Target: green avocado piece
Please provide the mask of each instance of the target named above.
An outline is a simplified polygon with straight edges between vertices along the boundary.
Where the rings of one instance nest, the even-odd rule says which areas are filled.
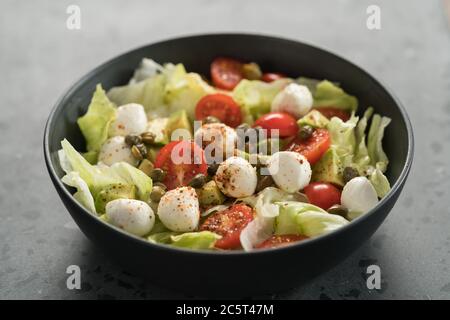
[[[185,140],[192,139],[193,134],[191,133],[193,132],[190,120],[185,110],[179,110],[171,115],[168,120],[165,131],[166,131],[167,135],[169,141],[171,141],[171,136],[174,131],[178,129],[184,129],[187,131],[182,133]],[[178,140],[180,139],[175,139]]]
[[[324,116],[320,111],[316,110],[311,110],[310,112],[298,120],[297,124],[300,127],[307,125],[311,126],[315,128],[325,128],[329,122],[329,119]]]
[[[344,183],[342,171],[342,165],[340,160],[336,152],[333,148],[330,148],[314,166],[313,165],[312,171],[313,171],[311,180],[317,182],[327,182],[335,184],[343,187],[345,183]]]
[[[101,214],[105,212],[105,207],[107,203],[113,200],[120,199],[136,199],[136,187],[133,185],[129,185],[118,183],[116,184],[112,184],[107,186],[102,190],[98,194],[95,199],[95,206],[98,213]]]
[[[218,205],[222,204],[225,200],[225,196],[222,194],[214,180],[212,180],[208,182],[201,188],[196,190],[199,200],[200,206]]]
[[[153,133],[155,136],[155,143],[160,144],[167,144],[169,141],[169,136],[167,132],[167,125],[169,121],[169,118],[156,118],[149,121],[147,127],[147,131]]]

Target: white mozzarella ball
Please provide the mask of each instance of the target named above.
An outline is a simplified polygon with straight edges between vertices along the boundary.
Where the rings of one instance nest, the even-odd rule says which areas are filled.
[[[346,183],[342,191],[341,196],[341,204],[351,211],[362,213],[366,212],[373,208],[378,202],[378,197],[375,189],[369,180],[365,177],[355,177]]]
[[[246,160],[240,157],[233,156],[220,164],[215,175],[214,179],[220,190],[229,197],[239,198],[249,196],[254,193],[257,185],[257,178],[256,169]]]
[[[148,204],[142,201],[130,199],[117,199],[107,203],[105,209],[106,215],[110,223],[128,232],[138,236],[143,236],[149,233],[154,226],[155,218],[155,214]]]
[[[282,152],[277,152],[270,157],[267,164],[267,168],[277,186],[284,191],[291,193],[301,190],[308,185],[311,179],[312,172],[311,167],[307,159],[302,155],[296,152],[288,151],[280,151]]]
[[[109,136],[125,136],[131,134],[140,134],[146,131],[147,125],[147,117],[144,109],[142,105],[133,103],[130,103],[117,108],[116,118],[111,125],[109,131]]]
[[[124,136],[115,136],[105,141],[100,150],[98,160],[99,162],[109,166],[115,163],[120,162],[125,162],[135,166],[137,165],[137,159],[133,155],[130,147],[126,144]]]
[[[292,115],[297,118],[299,118],[305,115],[309,112],[312,107],[313,103],[313,98],[311,93],[307,87],[305,86],[294,83],[292,83],[287,86],[281,91],[277,94],[272,102],[271,111],[286,112]]]
[[[211,163],[214,158],[218,163],[233,155],[236,147],[237,139],[237,134],[234,129],[222,123],[213,123],[209,124],[205,124],[196,131],[194,138],[197,145],[201,146],[204,150],[207,161]]]
[[[178,232],[185,232],[194,231],[198,226],[200,216],[199,203],[197,195],[194,188],[190,187],[181,187],[168,191],[160,200],[157,213],[162,223],[170,230]]]

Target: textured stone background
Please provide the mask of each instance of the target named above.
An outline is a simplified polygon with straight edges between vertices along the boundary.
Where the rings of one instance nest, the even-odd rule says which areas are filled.
[[[51,184],[44,165],[41,145],[45,121],[55,101],[70,84],[103,61],[132,48],[159,40],[186,34],[229,31],[258,32],[306,41],[338,53],[366,69],[389,86],[406,106],[415,129],[416,147],[415,161],[409,179],[397,204],[388,218],[372,239],[345,261],[307,286],[276,295],[270,298],[307,299],[327,298],[336,299],[397,299],[401,298],[428,299],[450,298],[449,264],[450,260],[450,171],[449,167],[450,147],[450,53],[449,26],[442,1],[244,1],[24,1],[1,1],[0,6],[0,182],[0,299],[95,298],[184,298],[181,294],[146,284],[123,271],[113,264],[87,240],[72,221]],[[365,267],[374,262],[382,268],[383,285],[380,291],[369,291],[365,285]],[[73,263],[82,266],[82,291],[70,291],[65,288],[66,267]],[[377,4],[382,8],[382,30],[370,31],[365,27],[366,9],[369,4]],[[80,31],[70,31],[65,27],[66,9],[69,4],[77,4],[81,7],[82,27]]]

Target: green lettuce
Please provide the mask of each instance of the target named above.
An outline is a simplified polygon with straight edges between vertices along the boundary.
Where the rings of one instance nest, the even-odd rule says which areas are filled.
[[[369,107],[365,112],[363,116],[359,121],[357,125],[355,130],[356,144],[354,160],[354,163],[359,167],[361,172],[364,172],[366,166],[370,164],[370,159],[367,148],[366,143],[366,136],[365,132],[367,127],[368,122],[373,113],[373,108]]]
[[[107,140],[109,127],[116,117],[116,107],[108,98],[105,93],[100,84],[98,84],[95,91],[88,109],[87,113],[78,119],[77,122],[86,141],[86,146],[87,152],[85,156],[90,163],[96,163],[98,153],[103,143]]]
[[[331,232],[349,223],[346,219],[340,216],[327,213],[327,212],[320,208],[311,204],[299,202],[286,201],[275,203],[280,206],[280,212],[275,221],[275,234],[279,235],[288,234],[293,234],[304,235],[308,237],[314,237]]]
[[[356,111],[358,106],[358,101],[355,97],[348,94],[344,92],[345,91],[328,80],[324,80],[317,84],[315,91],[313,95],[314,100],[313,107],[317,108],[324,107],[332,107],[348,111]]]
[[[62,178],[62,182],[68,185],[77,189],[73,196],[83,206],[92,213],[96,213],[96,209],[94,199],[91,193],[87,184],[80,176],[77,172],[70,172]]]
[[[138,198],[146,202],[152,189],[152,179],[138,169],[124,162],[116,163],[111,166],[99,166],[91,165],[82,155],[81,156],[65,138],[61,143],[62,149],[59,153],[60,161],[62,169],[67,173],[67,177],[63,177],[63,182],[73,186],[75,184],[79,192],[84,192],[79,185],[83,187],[87,186],[93,199],[97,198],[98,193],[105,189],[107,186],[115,184],[133,185],[136,187]],[[90,197],[88,202],[80,201],[87,209],[95,213],[90,204]],[[78,177],[84,181],[85,185],[78,180],[77,184],[73,183],[74,179],[73,171]]]
[[[384,135],[384,131],[388,124],[390,123],[391,119],[386,117],[382,117],[376,113],[373,117],[371,125],[369,130],[367,142],[367,147],[371,165],[381,170],[381,172],[385,172],[387,168],[388,162],[388,158],[383,149],[382,144],[382,140]]]
[[[150,242],[166,244],[181,248],[200,249],[213,249],[216,241],[221,238],[221,236],[212,232],[208,231],[194,232],[181,233],[181,234],[169,231],[167,232],[156,233],[151,235],[147,238]]]
[[[391,187],[390,186],[389,180],[387,178],[379,168],[375,168],[369,177],[369,180],[375,189],[379,198],[383,198],[389,191]]]
[[[262,115],[270,112],[271,104],[276,95],[289,83],[293,80],[285,78],[268,83],[257,80],[241,80],[237,86],[234,89],[232,94],[235,101],[240,105],[244,118],[245,122],[252,124],[254,120],[258,118]]]
[[[333,117],[328,124],[327,128],[330,134],[331,142],[332,146],[335,148],[337,155],[338,155],[343,166],[348,166],[352,164],[356,143],[355,128],[358,122],[358,118],[352,114],[351,118],[345,122],[337,117]]]

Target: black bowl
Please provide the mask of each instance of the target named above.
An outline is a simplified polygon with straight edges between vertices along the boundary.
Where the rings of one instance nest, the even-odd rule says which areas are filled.
[[[294,287],[312,279],[340,262],[368,239],[380,225],[392,208],[402,189],[411,166],[413,155],[413,137],[411,125],[404,109],[388,90],[364,70],[329,52],[299,42],[259,35],[237,34],[213,34],[180,38],[161,42],[130,51],[101,65],[75,83],[56,104],[48,119],[44,139],[44,152],[48,171],[59,195],[73,218],[83,232],[108,255],[112,257],[127,270],[162,286],[196,294],[247,295],[257,293],[268,293]],[[281,72],[294,77],[301,76],[338,81],[346,91],[358,97],[360,102],[360,113],[371,104],[378,113],[393,118],[385,133],[384,146],[390,160],[387,175],[392,185],[392,189],[375,208],[355,221],[333,233],[283,248],[263,250],[251,253],[241,252],[213,252],[185,250],[154,244],[128,234],[99,220],[88,212],[72,197],[71,190],[60,181],[63,174],[56,155],[62,139],[66,138],[79,150],[84,150],[85,142],[76,123],[77,118],[85,113],[96,84],[101,83],[105,89],[126,83],[143,57],[149,57],[159,62],[182,62],[188,70],[208,74],[210,61],[218,55],[230,56],[247,61],[256,61],[266,70]]]

